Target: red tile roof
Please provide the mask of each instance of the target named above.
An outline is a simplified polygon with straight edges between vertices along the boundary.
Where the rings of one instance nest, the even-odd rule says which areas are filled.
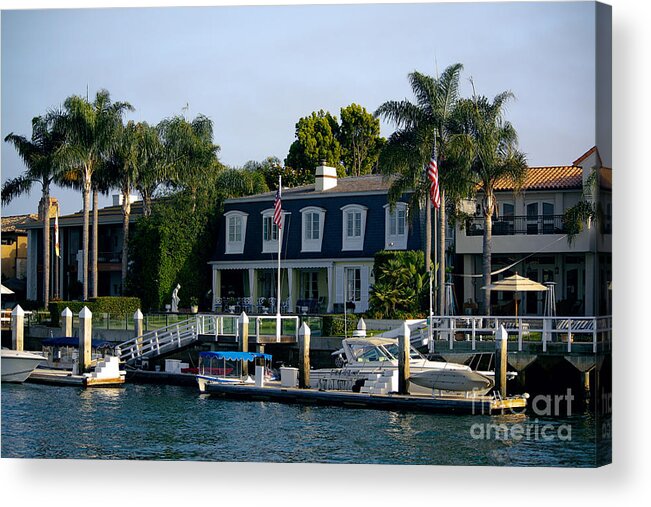
[[[582,168],[574,166],[552,166],[550,167],[529,167],[524,182],[522,186],[522,190],[545,190],[568,189],[582,189]],[[504,179],[496,181],[495,190],[513,190],[514,186],[510,180]]]

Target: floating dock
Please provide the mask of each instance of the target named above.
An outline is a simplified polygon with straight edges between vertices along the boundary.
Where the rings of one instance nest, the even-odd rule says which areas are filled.
[[[443,413],[459,413],[483,415],[511,412],[521,413],[527,406],[527,396],[515,396],[502,399],[489,396],[429,396],[386,394],[387,395],[359,393],[344,391],[327,391],[312,389],[284,388],[279,385],[268,385],[260,388],[249,384],[227,384],[211,383],[206,386],[206,394],[217,397],[254,401],[269,401],[315,405],[343,406],[356,408]]]
[[[126,379],[122,376],[115,378],[95,378],[83,375],[74,375],[68,370],[44,369],[38,368],[31,373],[26,382],[43,384],[69,386],[84,387],[119,387],[123,386]]]

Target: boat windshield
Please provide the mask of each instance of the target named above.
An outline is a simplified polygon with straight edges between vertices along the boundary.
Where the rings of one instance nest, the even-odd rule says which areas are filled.
[[[398,360],[399,354],[399,348],[397,344],[388,344],[383,346],[389,355],[391,355],[393,359]],[[422,355],[412,347],[410,349],[410,359],[415,360],[419,360],[424,359]]]
[[[389,361],[393,360],[382,347],[374,346],[353,344],[350,347],[355,362],[366,362]]]

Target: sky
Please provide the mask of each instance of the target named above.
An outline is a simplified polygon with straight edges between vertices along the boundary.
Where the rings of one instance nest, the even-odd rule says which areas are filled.
[[[530,165],[568,165],[595,144],[595,11],[592,2],[530,3],[477,3],[253,6],[174,8],[138,8],[3,10],[1,14],[1,138],[11,132],[31,136],[31,118],[58,106],[70,95],[91,95],[105,87],[114,100],[128,100],[136,109],[125,118],[156,123],[166,117],[183,113],[189,119],[203,113],[214,121],[214,141],[221,147],[220,160],[231,167],[272,156],[284,159],[294,138],[296,121],[322,108],[338,116],[341,108],[355,102],[372,112],[386,100],[414,99],[406,76],[414,70],[433,75],[454,63],[463,63],[461,94],[471,95],[471,77],[477,93],[491,97],[507,89],[517,97],[508,107],[507,119],[515,125]],[[18,176],[26,169],[10,144],[1,142],[2,181]],[[17,198],[1,210],[3,215],[36,212],[41,187],[34,187],[31,195]],[[82,209],[81,193],[55,188],[51,194],[59,199],[64,215]],[[382,135],[389,136],[395,128],[382,122]],[[610,153],[601,153],[609,166]],[[100,205],[111,204],[106,196]]]

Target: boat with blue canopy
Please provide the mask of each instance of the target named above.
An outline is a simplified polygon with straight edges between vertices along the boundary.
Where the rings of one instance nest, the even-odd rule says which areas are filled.
[[[244,364],[252,363],[256,366],[261,366],[266,377],[271,366],[272,356],[269,354],[254,352],[220,351],[204,351],[199,354],[199,362],[198,373],[196,377],[200,392],[205,392],[207,383],[236,384],[253,384],[254,380],[245,372]]]

